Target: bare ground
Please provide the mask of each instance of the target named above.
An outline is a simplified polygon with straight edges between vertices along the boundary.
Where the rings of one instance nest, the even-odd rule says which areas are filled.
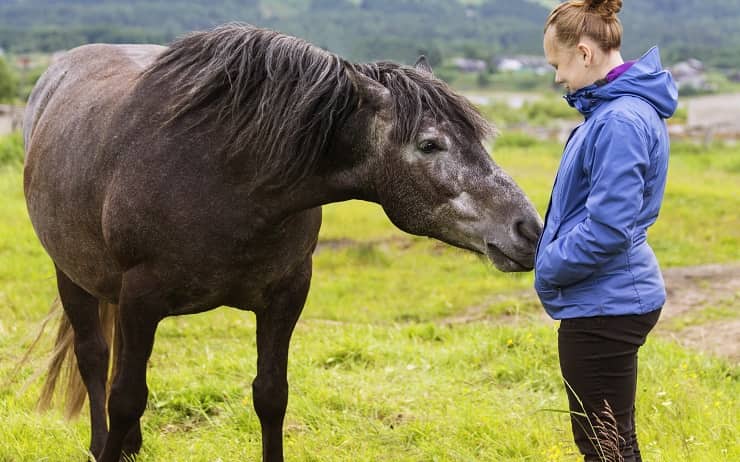
[[[740,263],[729,265],[709,265],[670,269],[664,272],[668,295],[668,299],[663,314],[664,320],[696,315],[697,312],[718,306],[726,306],[735,313],[733,316],[707,322],[701,322],[676,330],[659,326],[658,332],[662,335],[672,338],[683,345],[730,359],[735,364],[740,363]],[[664,321],[662,325],[671,325]]]
[[[740,363],[740,263],[721,265],[717,264],[668,269],[663,272],[668,297],[656,330],[657,334],[671,339],[687,347],[729,359],[734,364]],[[513,297],[510,293],[508,296],[495,296],[479,305],[473,306],[461,313],[443,320],[444,324],[457,324],[489,320],[496,323],[507,322],[514,324],[534,320],[549,320],[543,312],[536,314],[527,313],[521,314],[515,312],[494,318],[487,314],[487,307]],[[536,302],[536,295],[531,289],[515,296],[519,300],[527,302]],[[706,311],[723,307],[719,314]]]

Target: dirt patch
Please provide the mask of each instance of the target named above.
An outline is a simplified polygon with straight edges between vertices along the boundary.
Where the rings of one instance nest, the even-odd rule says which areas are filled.
[[[735,364],[740,363],[740,264],[718,265],[714,264],[698,266],[668,269],[663,272],[667,293],[667,300],[659,323],[656,329],[656,334],[672,339],[689,348],[726,358]],[[455,315],[439,320],[443,324],[450,325],[477,322],[490,322],[498,324],[515,325],[535,321],[544,322],[550,320],[543,311],[518,313],[513,311],[509,314],[493,316],[487,313],[489,307],[508,299],[516,299],[520,302],[537,300],[534,290],[527,290],[516,294],[496,295]],[[707,319],[702,321],[702,311],[717,306],[729,307],[729,312],[735,311],[735,315],[724,315],[718,320]],[[683,324],[679,327],[673,322],[682,318],[692,320],[693,324]]]
[[[454,315],[443,318],[438,322],[446,326],[472,323],[477,322],[491,322],[501,325],[520,325],[532,321],[536,321],[541,322],[549,320],[543,309],[535,312],[518,312],[513,306],[503,314],[497,315],[491,315],[489,311],[490,307],[494,305],[498,305],[509,300],[515,299],[520,303],[539,303],[536,294],[532,288],[518,293],[501,294],[497,294],[487,298],[480,303],[469,307],[463,311]]]
[[[737,297],[740,290],[740,264],[722,265],[708,265],[668,269],[663,272],[668,298],[662,314],[664,318],[674,317]],[[740,318],[740,307],[738,307],[738,315]]]
[[[677,342],[685,346],[708,353],[726,358],[735,365],[740,364],[740,318],[726,321],[720,321],[688,327],[679,331],[659,331],[663,336],[667,336]]]
[[[729,306],[736,314],[730,318],[691,325],[677,330],[668,328],[672,324],[665,322],[658,324],[657,332],[661,335],[668,337],[687,347],[724,357],[736,364],[740,363],[740,264],[709,265],[681,268],[675,268],[664,271],[664,275],[668,297],[662,316],[664,321],[686,316],[692,316],[711,307],[719,305]]]

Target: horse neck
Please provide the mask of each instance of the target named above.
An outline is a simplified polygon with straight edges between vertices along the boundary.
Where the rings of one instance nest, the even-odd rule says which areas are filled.
[[[281,216],[287,216],[305,210],[333,203],[356,199],[377,202],[372,188],[368,187],[365,180],[358,171],[343,171],[326,175],[313,175],[306,178],[289,190],[271,195],[275,204],[275,210],[279,210]]]

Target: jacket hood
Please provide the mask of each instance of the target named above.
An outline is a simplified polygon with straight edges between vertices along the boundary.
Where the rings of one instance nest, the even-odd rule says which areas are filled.
[[[616,79],[603,85],[593,84],[578,90],[571,94],[564,96],[569,104],[587,117],[597,109],[602,103],[627,95],[639,97],[653,106],[658,114],[663,118],[669,118],[674,114],[678,103],[678,92],[676,84],[670,73],[662,67],[658,47],[653,47],[648,51],[626,71]]]

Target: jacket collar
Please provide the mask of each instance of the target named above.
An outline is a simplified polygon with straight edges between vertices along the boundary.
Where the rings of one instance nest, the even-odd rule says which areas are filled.
[[[604,102],[625,94],[625,89],[629,94],[634,89],[636,93],[640,93],[638,85],[631,85],[627,82],[635,81],[636,82],[648,78],[653,74],[662,70],[658,47],[653,47],[615,80],[608,82],[604,79],[580,89],[570,94],[563,95],[570,106],[576,109],[587,118]]]

